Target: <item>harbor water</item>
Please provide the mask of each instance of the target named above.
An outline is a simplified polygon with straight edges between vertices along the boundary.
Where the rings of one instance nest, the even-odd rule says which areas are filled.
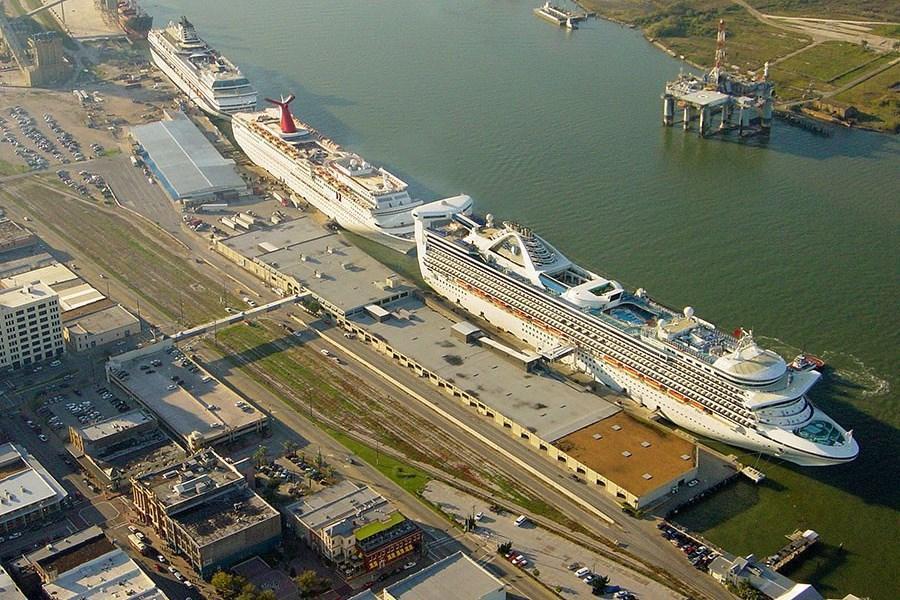
[[[783,545],[783,536],[796,529],[815,528],[823,540],[789,575],[813,583],[829,598],[851,593],[885,600],[896,597],[900,559],[900,496],[897,492],[900,413],[897,391],[900,338],[900,138],[843,129],[826,138],[777,122],[769,140],[699,139],[695,133],[661,127],[663,82],[677,74],[682,65],[646,42],[637,31],[589,19],[571,33],[533,16],[537,0],[307,0],[298,3],[279,0],[157,0],[144,3],[158,24],[185,13],[201,35],[243,68],[263,97],[295,93],[295,113],[347,147],[407,178],[415,193],[426,200],[463,192],[474,197],[481,211],[529,225],[577,261],[676,307],[694,305],[698,315],[730,331],[740,325],[753,330],[759,340],[791,359],[800,349],[822,356],[833,368],[811,397],[855,435],[863,448],[859,460],[847,466],[808,469],[746,455],[744,460],[769,475],[761,486],[739,483],[679,517],[680,521],[734,552],[767,555]]]

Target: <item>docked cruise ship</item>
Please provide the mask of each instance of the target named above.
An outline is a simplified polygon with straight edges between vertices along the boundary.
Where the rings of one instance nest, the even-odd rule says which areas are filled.
[[[489,214],[483,221],[471,214],[471,201],[465,197],[429,203],[414,210],[419,265],[424,279],[435,291],[463,308],[527,342],[548,359],[564,361],[686,429],[717,440],[807,466],[839,464],[853,460],[860,450],[852,435],[810,402],[806,394],[821,375],[805,361],[796,361],[789,366],[778,354],[758,346],[750,332],[741,330],[732,336],[698,317],[690,306],[678,312],[653,301],[642,288],[630,293],[617,282],[600,276],[572,263],[560,251],[526,227],[510,222],[495,224]]]
[[[338,145],[292,115],[289,106],[294,96],[281,101],[266,99],[277,107],[257,112],[234,114],[232,125],[235,140],[249,158],[291,189],[296,195],[315,207],[344,228],[365,235],[377,233],[376,239],[386,236],[402,247],[412,248],[414,227],[411,210],[422,203],[409,195],[406,183],[383,168],[374,166],[355,154],[344,150]]]
[[[183,16],[178,22],[170,22],[165,28],[150,30],[148,37],[153,62],[194,102],[207,113],[227,117],[235,112],[255,110],[257,105],[257,93],[240,69],[211,47],[197,35],[194,26]]]

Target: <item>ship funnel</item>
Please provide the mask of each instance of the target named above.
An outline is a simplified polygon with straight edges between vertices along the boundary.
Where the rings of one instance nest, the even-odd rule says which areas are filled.
[[[296,133],[296,127],[288,105],[294,100],[295,96],[291,94],[286,98],[282,98],[280,101],[266,98],[266,101],[277,106],[281,109],[280,128],[283,133]]]

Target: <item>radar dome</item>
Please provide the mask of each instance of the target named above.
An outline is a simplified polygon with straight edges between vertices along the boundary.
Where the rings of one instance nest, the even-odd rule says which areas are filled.
[[[693,307],[689,306],[685,307],[683,312],[685,317],[687,318],[691,318],[693,317],[695,312]]]
[[[668,325],[668,321],[665,319],[659,319],[658,324],[659,329],[663,329]]]

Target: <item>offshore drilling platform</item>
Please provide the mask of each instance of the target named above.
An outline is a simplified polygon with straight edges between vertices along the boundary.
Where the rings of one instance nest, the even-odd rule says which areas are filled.
[[[774,106],[774,84],[768,80],[768,62],[764,67],[761,77],[753,80],[726,71],[725,22],[721,19],[718,26],[715,65],[709,72],[701,77],[681,73],[677,79],[667,82],[663,96],[663,122],[665,126],[673,126],[676,122],[676,109],[682,112],[681,122],[685,130],[690,129],[692,121],[698,120],[698,133],[702,138],[715,133],[735,130],[741,135],[768,134],[772,122]]]

